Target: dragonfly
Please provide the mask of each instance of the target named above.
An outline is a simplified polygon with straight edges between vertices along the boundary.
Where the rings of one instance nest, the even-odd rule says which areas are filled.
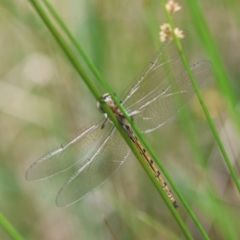
[[[106,113],[104,113],[105,117],[97,121],[93,124],[89,124],[81,129],[76,135],[55,149],[36,160],[28,169],[26,173],[26,179],[34,181],[44,179],[74,167],[77,169],[60,189],[56,198],[56,205],[60,207],[67,206],[80,200],[92,190],[101,184],[117,171],[124,162],[130,153],[130,149],[114,125],[110,120]],[[129,116],[135,123],[141,133],[148,133],[153,131],[160,127],[175,115],[194,95],[194,91],[188,75],[186,71],[182,70],[179,52],[174,42],[169,40],[163,44],[146,68],[132,84],[127,89],[123,94],[121,98],[121,103]],[[110,108],[127,135],[138,149],[140,153],[147,162],[149,166],[175,208],[179,207],[177,203],[154,161],[135,135],[130,124],[112,99],[109,93],[105,93],[101,98]],[[190,69],[199,88],[210,75],[211,67],[211,62],[205,60],[192,65]],[[99,101],[97,104],[99,109],[104,112]]]

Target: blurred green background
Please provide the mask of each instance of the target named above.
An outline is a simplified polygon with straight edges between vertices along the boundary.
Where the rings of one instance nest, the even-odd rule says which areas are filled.
[[[64,173],[44,181],[30,182],[25,181],[25,172],[32,162],[61,143],[82,127],[101,115],[96,108],[96,101],[79,77],[35,11],[27,0],[0,0],[0,52],[1,56],[0,73],[0,210],[25,239],[61,240],[66,239],[112,239],[104,219],[108,222],[118,239],[185,239],[181,231],[167,208],[136,159],[132,154],[117,173],[105,183],[75,204],[65,208],[57,208],[54,201],[57,191],[69,176]],[[239,194],[230,176],[197,100],[193,99],[176,118],[151,134],[147,134],[146,138],[174,181],[181,193],[189,204],[211,239],[239,239]],[[167,21],[159,1],[125,1],[96,1],[56,0],[50,1],[100,72],[115,92],[118,97],[148,63],[161,44],[159,40],[159,26]],[[199,1],[200,7],[229,77],[230,84],[235,91],[231,92],[239,105],[240,49],[239,45],[240,33],[239,1],[205,1]],[[235,169],[239,177],[239,141],[234,124],[225,106],[223,97],[216,86],[217,79],[213,76],[203,87],[203,96],[225,147]],[[175,26],[187,30],[188,45],[186,54],[191,64],[203,59],[210,59],[199,39],[187,1],[179,1],[183,9],[174,15]],[[203,239],[181,204],[178,211],[195,239]],[[11,239],[5,231],[0,226],[0,239]]]

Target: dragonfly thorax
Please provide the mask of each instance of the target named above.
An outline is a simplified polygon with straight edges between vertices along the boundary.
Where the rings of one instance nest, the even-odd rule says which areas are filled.
[[[108,105],[117,118],[120,123],[122,124],[124,120],[124,117],[120,110],[115,103],[111,97],[112,96],[108,93],[106,93],[102,95],[102,98],[104,102]],[[97,106],[99,110],[103,113],[104,113],[105,118],[106,116],[106,121],[103,123],[102,128],[104,128],[104,127],[110,120],[107,114],[102,107],[100,102],[97,102]]]
[[[118,112],[119,111],[118,108],[112,99],[110,94],[108,93],[106,93],[102,95],[102,98],[105,103],[111,108],[114,113]],[[97,102],[97,107],[101,112],[105,114],[105,112],[102,107],[100,102]]]

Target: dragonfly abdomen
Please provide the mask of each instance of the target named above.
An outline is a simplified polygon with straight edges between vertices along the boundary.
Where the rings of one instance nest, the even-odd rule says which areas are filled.
[[[130,127],[130,126],[126,125],[128,126],[124,126],[124,129],[127,129],[127,133],[135,145],[139,150],[140,153],[144,158],[147,162],[154,173],[156,178],[157,178],[163,189],[166,193],[169,199],[175,208],[179,207],[178,206],[177,203],[170,190],[157,167],[152,159],[148,153],[145,149],[141,144],[137,137],[134,134]]]

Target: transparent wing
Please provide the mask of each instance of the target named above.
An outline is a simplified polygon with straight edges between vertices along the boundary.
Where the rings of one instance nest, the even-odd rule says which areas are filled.
[[[116,129],[114,128],[112,132],[96,147],[84,168],[80,168],[62,187],[59,192],[56,199],[56,204],[61,207],[69,205],[79,200],[83,197],[90,191],[98,186],[102,183],[109,177],[121,166],[128,155],[130,150],[122,137]]]
[[[134,106],[142,99],[153,93],[156,88],[158,88],[162,81],[167,78],[171,77],[174,73],[179,63],[179,55],[178,50],[173,41],[166,41],[162,46],[153,58],[149,64],[146,69],[134,83],[134,84],[129,86],[121,98],[123,104],[128,111],[128,112],[132,112],[135,107]],[[184,39],[180,42],[182,42],[183,48],[186,44],[186,39]]]
[[[194,92],[191,82],[186,71],[176,75],[171,74],[162,81],[161,82],[158,76],[161,75],[159,68],[154,69],[147,78],[156,78],[160,83],[153,88],[147,95],[138,100],[135,104],[130,107],[132,112],[130,115],[135,115],[134,119],[141,132],[150,132],[161,126],[168,120],[176,114],[186,103],[193,96]],[[208,61],[201,61],[191,67],[192,73],[198,86],[201,86],[204,81],[210,76],[211,67],[211,63]],[[143,84],[138,86],[140,88],[144,88],[146,84]]]
[[[46,178],[54,175],[58,173],[66,170],[81,160],[83,165],[85,164],[84,159],[85,161],[87,157],[87,153],[91,152],[91,149],[106,138],[106,132],[107,128],[101,129],[101,125],[104,120],[101,120],[94,124],[90,124],[87,126],[81,129],[79,133],[74,137],[67,141],[59,147],[48,153],[39,159],[34,162],[29,168],[26,173],[26,180],[38,180]]]

